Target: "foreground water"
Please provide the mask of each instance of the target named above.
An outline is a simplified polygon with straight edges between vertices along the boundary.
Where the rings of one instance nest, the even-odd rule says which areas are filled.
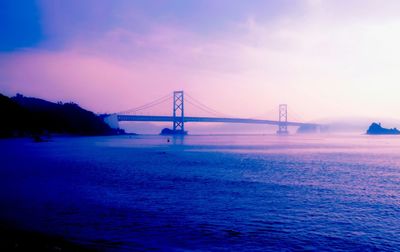
[[[232,250],[237,251],[264,250],[382,250],[391,251],[400,249],[400,137],[389,136],[190,136],[168,139],[160,136],[56,138],[51,142],[37,144],[27,140],[0,140],[0,218],[18,227],[44,233],[62,236],[74,242],[107,251],[144,250]]]

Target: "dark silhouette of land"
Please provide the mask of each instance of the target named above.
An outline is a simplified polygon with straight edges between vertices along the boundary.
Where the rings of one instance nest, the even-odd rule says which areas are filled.
[[[368,129],[366,133],[370,135],[395,135],[400,134],[400,132],[397,128],[387,129],[382,127],[380,123],[372,123]]]
[[[40,136],[52,134],[66,134],[90,136],[101,135],[105,135],[124,134],[123,130],[110,128],[103,120],[103,119],[92,112],[84,109],[74,103],[63,103],[61,102],[55,103],[40,99],[28,97],[18,94],[14,97],[10,98],[0,94],[0,110],[1,116],[0,133],[0,137],[15,137],[32,136],[37,142],[41,140]]]
[[[181,131],[183,130],[175,131],[174,130],[167,128],[163,128],[160,134],[161,135],[187,135],[187,131]]]

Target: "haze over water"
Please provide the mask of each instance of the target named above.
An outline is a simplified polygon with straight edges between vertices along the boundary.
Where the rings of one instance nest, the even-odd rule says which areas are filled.
[[[394,136],[339,135],[288,136],[256,135],[252,136],[188,136],[177,138],[158,136],[139,136],[56,138],[51,142],[36,144],[25,139],[1,140],[0,201],[8,203],[1,208],[1,216],[23,228],[63,236],[76,242],[109,251],[140,250],[231,250],[235,251],[264,250],[377,250],[393,251],[400,247],[400,199],[398,193],[400,189],[400,137]]]

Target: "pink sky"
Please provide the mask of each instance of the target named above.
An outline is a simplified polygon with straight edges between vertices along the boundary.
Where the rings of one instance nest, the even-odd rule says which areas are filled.
[[[299,1],[292,7],[270,5],[273,10],[264,15],[254,6],[247,9],[242,6],[233,7],[219,16],[215,15],[221,6],[206,1],[200,14],[196,6],[185,6],[184,11],[177,6],[168,11],[151,9],[153,5],[138,6],[125,1],[113,3],[104,1],[81,4],[73,0],[69,6],[59,6],[51,1],[41,1],[43,25],[46,37],[38,46],[0,53],[0,92],[10,96],[18,92],[55,101],[73,101],[95,112],[114,112],[136,107],[176,90],[184,90],[214,109],[232,115],[246,117],[273,117],[279,103],[287,103],[291,111],[303,120],[310,121],[328,117],[374,116],[400,118],[400,73],[398,69],[400,54],[400,4],[396,1],[315,1]],[[170,113],[170,107],[157,109],[151,112],[162,114]],[[188,14],[183,15],[180,11],[193,12],[193,18]],[[154,1],[153,4],[166,5],[164,1]],[[260,4],[260,8],[268,8],[268,4]],[[76,11],[77,20],[70,20]]]

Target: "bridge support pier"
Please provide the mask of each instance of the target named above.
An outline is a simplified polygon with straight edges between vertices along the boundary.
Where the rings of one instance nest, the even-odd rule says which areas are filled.
[[[182,91],[174,91],[173,94],[173,134],[187,134],[184,130],[184,92]]]
[[[282,135],[286,135],[289,133],[287,127],[287,115],[288,117],[287,108],[287,104],[280,104],[279,107],[279,121],[277,134]]]
[[[104,122],[110,126],[110,128],[115,129],[119,129],[119,124],[118,115],[116,114],[112,114],[108,116],[103,118]]]

